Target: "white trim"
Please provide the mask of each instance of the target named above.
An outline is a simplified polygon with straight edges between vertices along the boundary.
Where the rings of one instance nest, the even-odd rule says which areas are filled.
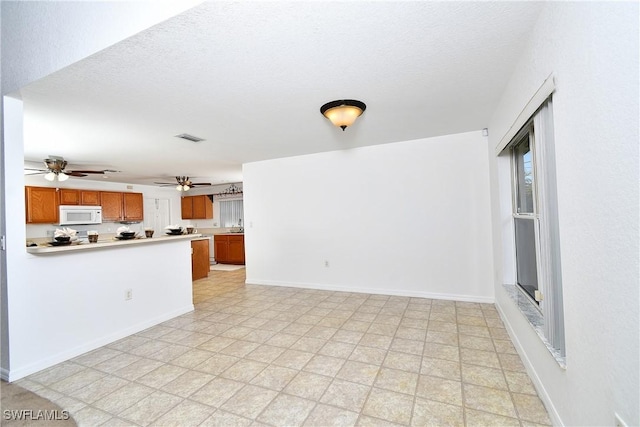
[[[499,304],[495,304],[496,308],[512,342],[524,365],[528,375],[532,381],[532,382],[550,417],[552,426],[562,426],[566,425],[562,421],[560,415],[542,381],[535,370],[533,365],[512,326],[507,315],[504,312]]]
[[[116,341],[166,321],[187,313],[194,311],[194,307],[191,303],[190,305],[156,317],[125,329],[99,338],[87,343],[81,345],[19,368],[0,371],[2,378],[8,381],[15,381],[52,366]]]
[[[316,283],[286,282],[279,282],[268,280],[259,280],[253,279],[251,280],[246,280],[244,284],[251,285],[256,285],[277,286],[308,289],[360,293],[384,295],[413,297],[466,302],[487,303],[492,304],[495,302],[494,298],[468,295],[449,294],[445,294],[396,289],[385,289],[345,286],[327,285]]]
[[[514,137],[526,122],[529,121],[536,111],[555,90],[555,80],[553,74],[550,74],[524,107],[511,126],[502,138],[496,147],[495,152],[496,155],[500,155],[505,148],[507,147]]]

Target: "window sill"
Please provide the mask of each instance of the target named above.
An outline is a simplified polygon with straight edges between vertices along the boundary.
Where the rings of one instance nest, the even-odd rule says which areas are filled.
[[[537,308],[533,304],[530,299],[521,293],[517,286],[508,284],[503,284],[503,287],[510,298],[517,306],[546,347],[561,368],[566,369],[566,357],[562,356],[557,349],[553,348],[544,335],[544,318]]]

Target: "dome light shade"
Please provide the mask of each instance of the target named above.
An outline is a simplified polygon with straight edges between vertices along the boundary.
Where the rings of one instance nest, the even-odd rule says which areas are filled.
[[[46,174],[45,173],[44,178],[49,181],[54,181],[56,178],[56,174],[54,172],[50,172]]]
[[[355,100],[337,100],[325,104],[320,108],[320,112],[336,126],[340,127],[344,131],[347,127],[352,125],[355,121],[365,110],[366,106],[363,102]]]
[[[65,181],[70,177],[67,174],[60,172],[61,173],[57,174],[58,181],[63,182],[61,181]]]

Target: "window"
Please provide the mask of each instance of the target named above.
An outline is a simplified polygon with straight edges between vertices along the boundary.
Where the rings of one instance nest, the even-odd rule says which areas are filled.
[[[243,199],[237,200],[220,200],[220,221],[221,227],[242,227],[243,221]]]
[[[512,207],[512,224],[511,231],[513,242],[514,273],[513,282],[530,303],[540,314],[543,325],[541,332],[548,345],[554,354],[564,358],[565,354],[562,289],[558,222],[552,108],[552,101],[549,97],[538,110],[513,138],[501,154],[510,154],[512,177],[511,187]]]

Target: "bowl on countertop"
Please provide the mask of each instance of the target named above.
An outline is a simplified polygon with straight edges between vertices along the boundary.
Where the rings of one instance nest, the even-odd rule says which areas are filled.
[[[136,234],[136,232],[121,232],[120,235],[121,237],[128,238],[133,238]]]
[[[167,234],[172,235],[179,235],[183,234],[183,230],[181,229],[169,229],[168,231],[167,229]]]
[[[64,243],[65,242],[70,242],[71,238],[70,236],[57,236],[59,237],[54,237],[54,240],[58,242]]]

